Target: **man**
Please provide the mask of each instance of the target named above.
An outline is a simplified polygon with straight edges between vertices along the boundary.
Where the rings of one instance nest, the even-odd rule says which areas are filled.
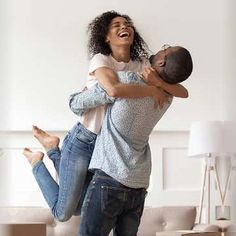
[[[168,108],[172,100],[171,96],[169,102],[164,104],[162,108],[155,106],[154,101],[150,98],[128,99],[116,99],[109,97],[103,89],[97,84],[92,88],[86,91],[72,95],[70,102],[70,106],[73,112],[79,115],[89,109],[96,106],[101,105],[108,104],[106,113],[100,134],[98,135],[95,147],[89,168],[95,173],[87,191],[82,210],[80,230],[79,236],[107,236],[113,227],[115,235],[124,236],[135,236],[137,232],[143,210],[146,191],[149,184],[149,180],[151,169],[151,155],[148,142],[149,136],[154,127]],[[188,78],[192,71],[192,61],[190,53],[185,49],[181,47],[168,47],[151,57],[152,68],[146,69],[143,74],[144,80],[148,83],[163,87],[168,87],[164,81],[171,83],[178,83],[183,81]],[[118,72],[119,80],[124,83],[144,83],[137,74],[130,72]]]

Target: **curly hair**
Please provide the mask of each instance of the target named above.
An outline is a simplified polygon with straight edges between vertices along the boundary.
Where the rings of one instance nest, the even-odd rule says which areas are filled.
[[[130,17],[126,15],[123,15],[115,11],[107,11],[100,15],[95,18],[88,26],[89,41],[88,42],[88,53],[90,57],[94,56],[95,54],[100,53],[106,55],[110,55],[112,51],[111,50],[109,44],[105,41],[108,33],[110,22],[116,17],[122,17],[126,19],[132,26],[134,31],[134,40],[132,45],[131,46],[130,51],[130,55],[132,60],[141,60],[140,56],[141,57],[145,57],[148,58],[148,49],[147,45],[136,29],[133,25],[133,23]]]

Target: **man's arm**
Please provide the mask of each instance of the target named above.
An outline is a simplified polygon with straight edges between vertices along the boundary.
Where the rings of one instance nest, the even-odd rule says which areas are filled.
[[[81,115],[85,112],[92,108],[93,108],[110,103],[113,103],[115,100],[115,98],[108,95],[105,89],[103,89],[103,85],[99,85],[98,83],[89,89],[85,89],[81,92],[73,93],[75,94],[70,95],[69,102],[70,109],[77,115]],[[134,73],[128,72],[119,72],[119,83],[124,85],[132,82],[136,84],[140,83],[143,84],[142,82],[137,80],[137,78]]]
[[[110,103],[113,103],[115,100],[115,98],[108,96],[108,95],[102,87],[97,84],[95,85],[89,89],[81,92],[73,93],[75,94],[70,95],[69,102],[70,109],[77,115],[80,116],[85,112],[92,108]]]

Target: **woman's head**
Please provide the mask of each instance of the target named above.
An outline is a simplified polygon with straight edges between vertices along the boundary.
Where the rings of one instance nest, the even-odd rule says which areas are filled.
[[[147,46],[146,44],[133,25],[132,21],[129,16],[118,13],[114,11],[109,11],[102,14],[97,17],[89,24],[88,28],[89,38],[88,47],[89,55],[92,56],[98,53],[101,53],[105,55],[110,55],[112,52],[112,45],[116,43],[126,44],[130,46],[130,56],[132,60],[138,60],[140,56],[148,56],[147,50]]]

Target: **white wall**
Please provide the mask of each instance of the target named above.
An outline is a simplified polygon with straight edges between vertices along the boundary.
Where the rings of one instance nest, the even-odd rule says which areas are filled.
[[[190,123],[193,119],[217,119],[221,117],[221,106],[222,100],[219,95],[221,93],[222,75],[221,63],[223,59],[222,52],[225,46],[222,42],[222,6],[223,0],[195,1],[182,0],[178,1],[157,1],[152,0],[137,4],[136,1],[109,1],[103,0],[82,2],[73,0],[68,2],[62,0],[40,1],[24,0],[20,1],[14,0],[5,1],[5,21],[7,25],[4,33],[7,43],[3,49],[6,65],[4,79],[9,87],[7,91],[10,95],[5,105],[10,108],[7,121],[1,123],[1,129],[14,130],[29,130],[32,123],[36,123],[50,130],[60,130],[69,129],[76,119],[71,113],[68,108],[67,98],[70,93],[83,87],[86,77],[87,65],[86,42],[87,44],[86,28],[89,22],[97,15],[104,11],[112,9],[129,14],[133,19],[135,24],[149,45],[152,51],[158,50],[164,43],[184,45],[191,51],[194,62],[194,72],[190,79],[185,84],[190,93],[190,98],[186,100],[177,99],[165,118],[159,123],[159,130],[188,130]]]
[[[0,204],[15,205],[46,205],[32,177],[28,166],[21,154],[21,150],[26,145],[36,150],[40,147],[32,140],[30,134],[31,124],[36,124],[63,137],[65,133],[72,125],[76,121],[76,117],[69,111],[67,99],[70,93],[83,87],[85,82],[88,63],[86,51],[87,38],[86,33],[86,28],[89,22],[97,15],[105,11],[113,9],[130,15],[139,31],[153,52],[159,49],[163,44],[182,45],[189,49],[192,55],[194,63],[194,70],[190,79],[184,83],[190,94],[190,98],[185,100],[176,99],[167,113],[156,127],[160,132],[154,132],[151,137],[151,145],[153,152],[153,170],[151,178],[150,194],[147,199],[147,205],[198,205],[201,184],[202,162],[187,159],[188,132],[190,124],[193,120],[208,120],[229,119],[236,120],[236,115],[233,103],[235,99],[234,91],[235,85],[235,61],[233,51],[235,41],[233,11],[235,4],[233,0],[226,0],[191,1],[187,0],[171,1],[150,0],[142,2],[121,0],[117,1],[100,0],[83,2],[74,0],[68,1],[60,0],[42,1],[24,0],[3,0],[0,4],[0,16],[4,24],[0,23],[1,42],[0,69],[0,106],[1,110],[0,135],[0,146],[4,154],[0,157],[0,175],[1,187]],[[176,178],[172,176],[172,172],[176,174]]]
[[[222,82],[223,100],[223,105],[222,109],[223,109],[222,119],[232,121],[232,129],[234,130],[234,134],[236,134],[236,111],[234,102],[236,98],[235,87],[236,89],[236,82],[235,78],[236,72],[236,60],[235,55],[236,47],[235,43],[236,39],[236,31],[235,26],[236,18],[234,10],[236,7],[236,2],[232,0],[229,0],[228,3],[224,5],[224,13],[222,17],[222,21],[224,32],[223,36],[224,45],[225,45],[223,53],[223,59],[224,57],[223,66]],[[232,206],[231,212],[232,217],[236,222],[236,206],[235,202],[236,196],[236,178],[235,171],[234,169],[229,188],[228,197],[229,204]],[[236,156],[231,157],[232,166],[236,167]],[[223,160],[223,164],[227,166],[227,162],[230,160],[228,159]],[[235,135],[230,142],[235,143]]]

